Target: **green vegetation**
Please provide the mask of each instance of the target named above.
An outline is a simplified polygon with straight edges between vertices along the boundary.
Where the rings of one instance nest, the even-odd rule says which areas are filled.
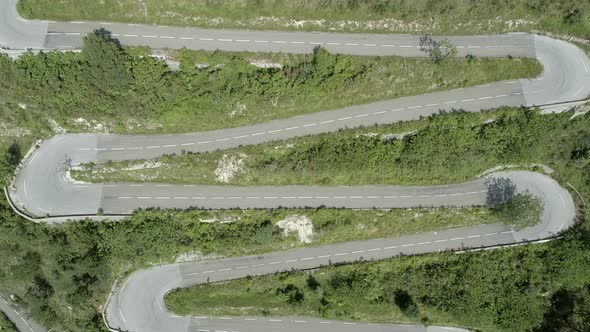
[[[158,210],[140,211],[120,222],[74,222],[56,226],[29,223],[16,216],[6,204],[0,208],[0,255],[7,258],[0,267],[0,288],[15,295],[30,307],[33,317],[59,330],[74,331],[94,331],[103,329],[99,309],[115,277],[123,272],[154,264],[172,262],[181,254],[198,255],[245,255],[303,246],[296,234],[283,235],[276,222],[290,215],[305,215],[312,221],[315,233],[312,238],[312,245],[381,237],[497,221],[496,216],[487,209],[477,208],[460,210],[446,209],[424,209],[381,211],[360,211],[337,209],[242,211],[162,211]]]
[[[373,263],[364,263],[324,268],[310,274],[306,272],[286,272],[275,275],[250,278],[216,284],[202,285],[170,294],[166,299],[167,307],[179,314],[212,315],[280,315],[317,316],[326,319],[355,320],[377,322],[421,322],[426,324],[466,326],[475,330],[493,331],[585,331],[590,325],[590,299],[588,277],[590,270],[590,233],[581,229],[558,241],[539,245],[457,255],[449,253],[414,257],[406,257]]]
[[[35,141],[38,137],[46,137],[51,135],[51,130],[48,123],[41,120],[42,113],[39,109],[22,105],[25,109],[21,108],[17,103],[11,102],[6,102],[0,93],[0,152],[0,182],[4,183],[14,170],[21,158]]]
[[[139,232],[137,236],[144,233],[158,232],[177,245],[168,250],[160,250],[161,257],[173,257],[179,253],[196,250],[205,255],[212,254],[235,256],[282,250],[306,245],[299,238],[296,232],[285,235],[276,222],[292,216],[308,217],[313,227],[313,234],[310,245],[315,246],[339,242],[389,237],[443,229],[499,222],[498,215],[487,208],[443,209],[433,209],[423,208],[408,210],[360,210],[319,208],[315,209],[228,210],[196,210],[182,211],[148,210],[136,212],[133,217],[121,223],[116,229],[109,231],[108,247],[112,246],[121,241],[129,241],[130,232]],[[151,226],[155,222],[157,227]]]
[[[229,53],[180,50],[177,55],[180,60],[180,71],[171,71],[165,62],[152,57],[128,55],[104,30],[99,30],[85,38],[85,44],[81,53],[71,52],[27,53],[14,62],[5,55],[0,55],[0,94],[8,100],[46,110],[45,118],[52,117],[64,126],[76,131],[109,131],[121,133],[150,133],[195,131],[238,126],[390,98],[480,84],[499,80],[536,76],[542,71],[541,65],[534,59],[449,59],[437,65],[426,59],[409,59],[398,57],[366,57],[329,54],[325,49],[317,49],[313,55],[301,56],[301,61],[281,68],[258,68],[239,56]],[[194,64],[210,64],[203,68]]]
[[[520,230],[539,223],[543,210],[543,205],[541,200],[533,196],[529,193],[521,193],[513,197],[502,203],[495,205],[493,209],[501,220],[509,221],[513,225],[515,230]]]
[[[0,311],[0,331],[3,332],[18,332],[17,328],[15,326],[8,318],[4,313]]]
[[[433,62],[438,64],[447,59],[456,56],[457,50],[455,46],[447,39],[439,41],[426,34],[426,35],[421,36],[419,42],[420,50],[426,53]],[[473,55],[468,55],[467,58],[471,60],[475,59]]]
[[[141,60],[133,70],[133,77],[130,71],[126,67],[127,54],[116,40],[104,29],[101,29],[84,37],[84,44],[79,62],[84,65],[83,75],[81,75],[82,83],[90,88],[96,89],[98,93],[110,95],[117,94],[129,90],[134,77],[138,77],[136,84],[138,89],[145,88],[144,85],[150,83],[149,79],[160,77],[165,73],[161,72],[151,73],[151,71],[159,67],[150,68],[148,60],[148,67]],[[155,84],[154,88],[162,88]]]
[[[487,194],[486,201],[487,206],[491,208],[498,217],[505,222],[510,222],[515,230],[521,230],[527,227],[534,226],[540,222],[543,214],[544,202],[539,198],[534,196],[528,191],[518,193],[516,184],[511,179],[507,178],[492,177],[486,179]]]
[[[50,0],[19,0],[18,10],[24,17],[63,20],[109,20],[142,23],[203,26],[207,27],[303,30],[394,32],[459,34],[522,31],[538,29],[559,33],[565,33],[588,39],[590,32],[590,5],[587,1],[571,0],[481,0],[477,1],[445,0],[434,1],[422,0],[405,1],[401,0],[309,0],[303,1],[257,0],[238,1],[232,0],[142,0],[95,1],[89,0],[64,0],[57,2]]]
[[[544,164],[554,168],[562,168],[571,161],[564,153],[564,146],[573,146],[573,139],[590,126],[590,118],[586,115],[570,120],[571,113],[541,115],[538,111],[508,108],[496,111],[477,113],[457,112],[447,116],[434,116],[417,121],[349,130],[221,151],[206,153],[166,156],[151,161],[152,168],[125,170],[129,165],[150,164],[143,161],[91,165],[72,174],[78,179],[102,182],[142,182],[147,181],[177,183],[210,184],[220,183],[216,177],[215,170],[230,158],[242,161],[241,171],[234,174],[228,183],[242,185],[322,184],[327,185],[362,184],[438,184],[464,182],[489,169],[502,165],[527,165],[535,163]],[[394,139],[391,134],[410,133],[399,139]]]
[[[139,55],[147,50],[122,50],[105,35],[89,36],[82,54],[67,53],[27,54],[16,62],[0,56],[0,124],[1,178],[8,177],[16,161],[36,138],[51,136],[50,118],[75,131],[86,131],[104,122],[114,132],[176,132],[238,125],[351,104],[434,90],[462,86],[502,79],[533,76],[541,70],[535,60],[453,60],[434,65],[429,60],[336,56],[320,51],[312,56],[300,56],[283,69],[261,69],[251,66],[240,56],[228,53],[179,51],[182,71],[173,73],[160,61]],[[140,211],[123,222],[96,223],[88,221],[51,226],[23,221],[0,199],[0,288],[14,294],[31,309],[33,317],[60,331],[105,331],[99,312],[110,287],[117,275],[154,264],[170,262],[183,253],[239,255],[302,245],[294,234],[284,237],[273,223],[289,214],[304,214],[313,220],[316,234],[311,244],[388,235],[499,220],[498,214],[477,207],[461,214],[449,209],[401,211],[295,210],[250,211]],[[492,252],[413,257],[362,266],[330,267],[325,276],[285,275],[287,282],[281,285],[268,276],[272,289],[266,300],[281,299],[279,310],[307,307],[306,315],[324,315],[338,318],[421,321],[472,326],[488,330],[525,330],[535,326],[540,332],[564,325],[584,324],[589,300],[587,281],[589,261],[587,224],[563,239],[546,244]],[[300,170],[302,177],[288,179],[292,183],[316,178],[316,183],[353,183],[354,158],[364,158],[369,176],[355,181],[366,183],[424,183],[462,181],[473,177],[485,168],[507,163],[545,163],[556,169],[555,179],[572,183],[584,197],[590,197],[590,136],[587,115],[568,121],[569,114],[541,116],[519,110],[505,110],[477,115],[449,114],[402,124],[342,132],[342,139],[332,146],[322,134],[319,146],[305,138],[292,148],[296,153],[279,148],[277,176],[289,174],[288,166]],[[418,131],[401,140],[356,139],[357,134],[398,132]],[[238,218],[234,223],[209,223],[198,220]],[[272,313],[258,297],[254,311]],[[91,122],[91,128],[76,126],[78,116]],[[97,2],[84,8],[94,15],[100,14]],[[335,151],[340,151],[341,166],[330,161]],[[324,165],[335,165],[331,171],[340,178],[331,180]],[[397,168],[398,175],[381,166],[389,164]],[[209,68],[196,69],[193,64],[210,63]],[[306,104],[306,109],[294,109],[291,103]],[[126,1],[106,2],[112,6],[124,6]],[[233,110],[246,111],[241,115],[230,119]],[[389,151],[404,150],[396,158]],[[574,10],[571,27],[578,24]],[[182,294],[175,294],[179,307]],[[51,3],[56,8],[67,2]],[[492,117],[496,121],[480,125]],[[265,152],[260,161],[272,155]],[[485,147],[481,135],[489,140]],[[196,308],[190,304],[184,310]]]
[[[323,209],[313,210],[231,211],[141,211],[124,221],[107,223],[79,222],[57,226],[37,225],[22,220],[4,203],[0,208],[0,256],[7,258],[0,267],[0,289],[17,295],[23,303],[30,306],[33,317],[58,330],[73,331],[97,331],[104,328],[98,312],[111,285],[120,273],[159,263],[171,262],[182,253],[241,255],[302,245],[294,234],[284,237],[273,224],[289,214],[305,215],[313,221],[316,234],[311,245],[355,238],[369,238],[463,224],[470,224],[500,219],[497,214],[484,209],[472,209],[459,215],[456,210],[362,211]],[[360,311],[349,310],[350,316],[340,315],[337,307],[350,308],[343,290],[328,292],[326,299],[332,307],[326,317],[365,319],[381,316],[380,320],[419,321],[423,315],[442,324],[462,324],[489,330],[519,330],[518,326],[542,326],[544,314],[568,319],[559,308],[552,311],[551,306],[558,291],[563,290],[576,294],[575,303],[589,300],[581,290],[589,271],[587,226],[583,224],[578,231],[557,242],[508,250],[460,255],[432,255],[382,263],[384,267],[405,272],[392,274],[402,282],[381,279],[383,289],[404,288],[411,296],[420,315],[403,318],[396,306],[375,301],[371,314],[361,315],[368,306],[367,297],[380,294],[373,288],[367,288],[351,279],[352,290],[345,291],[355,297]],[[396,127],[402,132],[414,130],[431,133],[433,150],[428,149],[425,141],[406,161],[415,164],[416,174],[423,167],[432,169],[431,182],[440,182],[443,176],[435,170],[448,164],[461,174],[452,181],[473,177],[485,167],[505,162],[544,163],[555,168],[554,177],[562,183],[569,182],[585,197],[590,197],[590,115],[568,120],[572,113],[539,116],[536,112],[506,109],[478,114],[451,113],[400,124]],[[445,152],[443,144],[453,144],[443,132],[465,135],[469,127],[477,132],[481,123],[491,117],[506,120],[491,122],[485,126],[499,128],[486,134],[489,142],[506,142],[492,151],[463,136],[456,136],[467,146],[457,145],[455,154]],[[6,151],[13,140],[27,142],[29,135],[23,138],[5,137],[1,151]],[[319,306],[305,289],[302,306]],[[320,294],[329,289],[321,275],[316,275]],[[199,220],[217,219],[226,221],[238,217],[242,219],[232,223],[207,223]],[[429,183],[429,175],[424,172],[421,177],[411,178],[413,182]],[[270,310],[260,298],[251,310]],[[363,130],[390,133],[390,125]],[[471,167],[458,166],[472,164],[476,160],[486,160],[488,164]],[[283,300],[295,291],[282,285],[286,293],[280,296]],[[343,137],[354,136],[362,131],[343,131]],[[377,144],[362,149],[382,153]],[[428,280],[415,273],[419,267],[426,274]],[[426,305],[422,294],[434,294]],[[352,147],[342,155],[357,153]],[[580,305],[570,307],[578,315]],[[313,310],[305,314],[321,315]],[[294,281],[300,291],[304,286]],[[228,309],[222,305],[217,312]],[[373,162],[369,157],[367,167]],[[481,314],[481,321],[474,321]]]

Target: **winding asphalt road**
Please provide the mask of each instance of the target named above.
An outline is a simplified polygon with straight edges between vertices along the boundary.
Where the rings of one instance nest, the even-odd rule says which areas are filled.
[[[318,186],[250,187],[110,183],[104,184],[76,184],[67,180],[65,162],[79,163],[151,158],[167,153],[179,153],[183,150],[201,152],[334,131],[344,128],[415,119],[435,113],[442,109],[459,108],[474,112],[500,106],[530,106],[576,101],[590,96],[590,61],[580,49],[568,43],[542,36],[518,33],[505,35],[448,37],[458,48],[459,55],[471,54],[482,57],[502,57],[507,56],[536,57],[544,66],[544,73],[538,78],[499,82],[474,87],[401,98],[306,115],[243,127],[176,135],[130,136],[88,134],[84,135],[59,135],[45,142],[25,160],[9,196],[19,211],[38,221],[60,222],[73,218],[95,215],[100,208],[108,215],[123,216],[140,207],[184,208],[194,206],[209,208],[253,208],[318,206],[360,208],[399,208],[417,206],[465,206],[485,204],[486,189],[483,179],[458,185],[414,187],[382,186],[322,187]],[[212,281],[218,281],[291,269],[307,269],[330,263],[392,257],[401,253],[410,254],[518,243],[549,238],[571,226],[574,221],[575,208],[570,194],[547,176],[528,172],[509,172],[490,175],[511,178],[521,191],[527,190],[542,198],[545,205],[542,224],[517,232],[502,224],[463,228],[387,239],[345,243],[323,247],[299,249],[250,257],[244,257],[186,264],[172,264],[136,272],[117,289],[107,308],[107,320],[112,328],[133,331],[260,331],[265,330],[364,331],[437,330],[425,327],[372,325],[349,322],[328,322],[304,318],[177,317],[167,312],[162,303],[164,294],[172,289]],[[28,21],[18,17],[14,7],[16,0],[0,0],[0,44],[15,49],[75,49],[81,46],[84,34],[100,26],[109,30],[125,45],[146,45],[156,48],[213,49],[307,53],[320,44],[332,52],[365,55],[425,56],[418,50],[418,37],[406,35],[348,34],[220,30],[151,26],[102,22],[50,22]]]
[[[495,173],[494,177],[511,179],[521,191],[528,191],[544,201],[544,213],[540,224],[517,233],[504,224],[483,225],[383,239],[342,243],[327,246],[296,249],[254,256],[231,258],[185,264],[175,264],[160,266],[136,272],[115,292],[107,308],[107,318],[110,326],[133,331],[211,331],[232,330],[244,332],[287,330],[292,331],[400,331],[434,331],[439,328],[413,327],[384,324],[365,324],[350,322],[327,321],[297,317],[179,317],[166,311],[163,300],[166,293],[175,289],[205,283],[273,273],[278,271],[296,269],[310,269],[333,263],[383,259],[402,254],[414,254],[502,245],[548,238],[571,226],[574,222],[575,208],[570,194],[551,178],[537,173],[519,171]],[[469,203],[485,205],[485,195],[478,195]],[[482,179],[465,185],[485,190]]]

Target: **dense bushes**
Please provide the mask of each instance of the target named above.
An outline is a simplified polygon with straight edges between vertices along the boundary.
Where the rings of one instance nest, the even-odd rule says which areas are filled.
[[[421,122],[420,128],[414,133],[407,135],[402,139],[385,139],[381,136],[409,129],[404,124],[364,129],[356,132],[321,135],[314,137],[291,140],[291,148],[276,151],[267,147],[263,153],[252,153],[245,148],[237,151],[254,154],[247,162],[244,178],[251,182],[268,183],[277,182],[338,184],[347,183],[368,183],[423,184],[457,182],[464,181],[485,170],[500,165],[526,163],[546,163],[552,165],[571,159],[564,151],[573,150],[574,158],[585,155],[585,141],[577,132],[585,132],[590,120],[587,115],[570,121],[571,113],[542,115],[537,112],[521,109],[506,109],[505,111],[487,114],[459,113],[446,116],[435,116]]]
[[[272,68],[257,68],[241,58],[232,55],[222,66],[208,66],[198,69],[192,57],[195,53],[182,50],[180,54],[182,71],[172,72],[164,62],[148,56],[130,56],[106,30],[102,29],[85,36],[83,49],[80,54],[55,52],[34,54],[28,52],[14,62],[5,55],[0,55],[0,73],[3,79],[0,85],[0,93],[4,96],[44,106],[53,116],[63,119],[85,116],[96,119],[114,118],[123,122],[130,117],[146,117],[153,120],[167,113],[196,113],[205,118],[207,113],[215,118],[220,111],[227,113],[238,103],[249,101],[268,104],[273,100],[286,96],[301,96],[328,93],[343,87],[362,75],[370,65],[353,65],[346,56],[333,55],[322,49],[317,49],[310,61],[306,61],[280,69]],[[225,56],[212,54],[211,59]],[[195,123],[194,129],[200,129]]]
[[[32,315],[49,326],[68,331],[99,331],[105,329],[98,311],[115,277],[125,269],[160,262],[168,262],[181,252],[188,252],[197,247],[206,253],[221,246],[248,247],[259,226],[264,223],[264,219],[230,224],[200,223],[197,218],[199,212],[182,216],[160,212],[143,212],[122,223],[77,222],[57,227],[29,224],[16,216],[8,206],[2,206],[0,210],[0,255],[4,258],[0,270],[0,288],[13,294],[30,307]],[[175,222],[171,223],[171,218],[180,218]]]

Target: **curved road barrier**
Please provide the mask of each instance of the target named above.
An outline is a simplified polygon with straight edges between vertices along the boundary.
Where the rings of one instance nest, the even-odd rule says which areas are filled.
[[[465,206],[485,204],[487,189],[483,179],[461,184],[442,186],[377,186],[323,187],[307,186],[251,187],[108,183],[104,184],[76,184],[67,177],[67,170],[70,164],[151,158],[184,151],[201,152],[335,131],[344,128],[411,120],[436,113],[443,109],[460,108],[473,112],[501,106],[536,106],[579,101],[590,96],[590,61],[583,51],[571,44],[543,36],[520,33],[504,35],[449,37],[461,56],[469,54],[481,57],[536,57],[545,69],[539,78],[497,82],[485,85],[383,101],[236,128],[174,135],[130,136],[90,134],[56,136],[45,142],[26,159],[8,195],[14,207],[36,221],[56,222],[96,215],[99,210],[113,217],[128,215],[136,208],[156,207],[169,208],[257,208],[318,206],[360,208],[399,208],[417,206]],[[348,322],[332,322],[303,318],[178,317],[166,311],[162,299],[170,290],[211,281],[219,281],[292,269],[309,269],[332,263],[388,258],[401,254],[413,254],[523,243],[552,237],[574,224],[575,206],[569,193],[547,176],[529,172],[500,172],[487,176],[513,179],[519,191],[527,190],[544,201],[543,219],[540,224],[517,232],[502,224],[463,228],[387,239],[353,242],[314,248],[305,248],[261,255],[193,263],[166,265],[136,272],[115,291],[107,307],[107,320],[112,329],[134,331],[259,331],[263,330],[368,331],[437,331],[437,327],[379,325]],[[16,49],[79,49],[85,34],[99,27],[107,29],[125,45],[146,45],[157,48],[181,48],[215,50],[308,53],[320,44],[331,52],[364,55],[425,56],[419,49],[417,36],[372,34],[347,34],[222,30],[152,26],[104,22],[52,22],[28,21],[18,17],[15,8],[16,0],[0,0],[0,46]]]

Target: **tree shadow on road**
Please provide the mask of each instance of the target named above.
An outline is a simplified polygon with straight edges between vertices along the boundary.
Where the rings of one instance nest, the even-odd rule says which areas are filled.
[[[485,181],[485,185],[487,190],[486,204],[491,207],[493,207],[497,205],[505,202],[512,198],[516,195],[516,185],[511,179],[507,178],[490,177]]]

